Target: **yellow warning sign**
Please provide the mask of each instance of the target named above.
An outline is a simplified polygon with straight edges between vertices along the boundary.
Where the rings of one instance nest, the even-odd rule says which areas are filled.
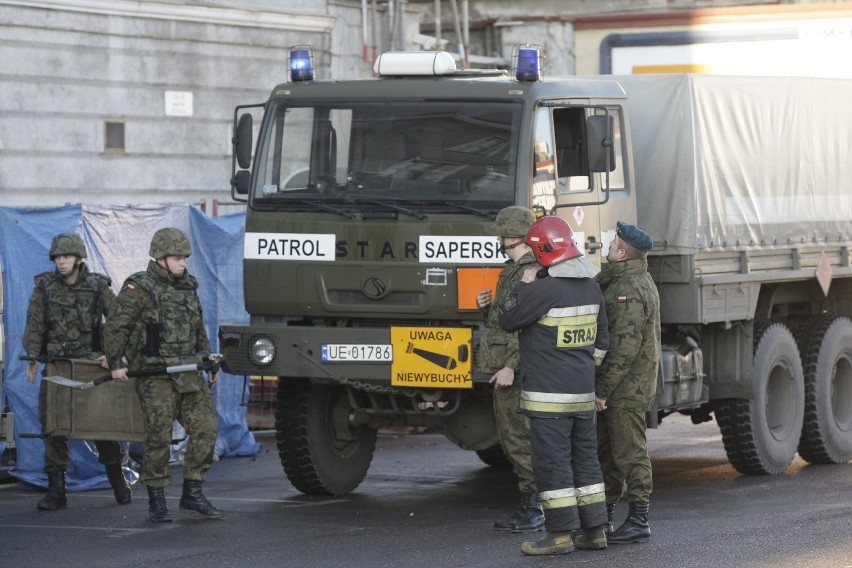
[[[391,334],[394,356],[391,371],[391,385],[396,386],[440,388],[472,388],[471,363],[470,351],[473,331],[469,328],[403,327],[391,327]]]

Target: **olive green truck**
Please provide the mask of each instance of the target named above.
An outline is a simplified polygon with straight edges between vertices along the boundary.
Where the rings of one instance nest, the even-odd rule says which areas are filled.
[[[375,78],[346,81],[315,80],[307,48],[291,53],[292,79],[275,87],[267,101],[235,110],[233,195],[247,200],[243,291],[250,323],[220,327],[220,344],[229,373],[279,378],[276,421],[278,451],[285,473],[295,488],[308,494],[344,494],[355,489],[367,473],[380,427],[406,426],[431,428],[492,465],[503,459],[492,414],[489,377],[475,370],[482,319],[473,296],[491,285],[505,260],[492,229],[495,214],[506,206],[518,205],[567,218],[584,253],[596,262],[604,261],[617,219],[636,223],[654,238],[648,266],[660,290],[663,349],[656,402],[647,417],[652,428],[671,413],[689,414],[695,424],[716,418],[730,463],[745,475],[783,473],[797,454],[810,463],[846,463],[852,455],[852,80],[681,75],[542,77],[535,48],[519,47],[512,70],[457,70],[451,56],[443,52],[382,54],[375,64]]]

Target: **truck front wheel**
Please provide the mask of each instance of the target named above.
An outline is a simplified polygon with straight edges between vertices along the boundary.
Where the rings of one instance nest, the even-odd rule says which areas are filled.
[[[794,458],[801,432],[804,410],[804,382],[802,365],[795,339],[787,327],[781,323],[761,322],[754,325],[753,398],[749,400],[725,399],[716,402],[715,413],[722,435],[723,443],[730,462],[738,472],[745,474],[777,474],[785,471]]]
[[[811,463],[847,463],[852,457],[852,321],[845,317],[822,316],[813,319],[799,331],[799,347],[803,361],[805,385],[805,412],[803,429],[798,451],[802,458]]]
[[[325,495],[339,495],[351,492],[361,483],[369,468],[375,447],[377,434],[376,430],[366,426],[352,427],[349,420],[351,410],[345,389],[341,387],[311,384],[308,379],[280,379],[278,388],[276,418],[276,436],[280,460],[288,479],[296,489],[306,494]]]

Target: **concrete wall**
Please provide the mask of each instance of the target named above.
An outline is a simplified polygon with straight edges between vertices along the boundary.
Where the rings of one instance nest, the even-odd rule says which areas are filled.
[[[317,50],[318,76],[354,76],[369,73],[370,64],[361,60],[361,36],[346,32],[354,22],[360,22],[360,4],[351,2],[288,1],[285,11],[277,1],[241,2],[236,10],[233,2],[140,2],[120,0],[0,1],[0,205],[22,207],[84,203],[209,202],[214,199],[230,201],[231,134],[234,105],[264,101],[275,84],[286,80],[288,46],[308,43]],[[124,124],[125,151],[105,151],[105,122]],[[176,92],[179,105],[166,105],[166,92]]]

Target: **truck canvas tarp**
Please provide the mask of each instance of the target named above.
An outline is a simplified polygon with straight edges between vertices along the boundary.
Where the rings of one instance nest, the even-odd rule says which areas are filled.
[[[638,224],[653,229],[655,247],[665,254],[694,254],[701,251],[744,249],[752,245],[785,247],[808,242],[845,241],[852,235],[852,98],[848,81],[828,79],[682,75],[636,75],[612,77],[626,90],[635,164]]]

